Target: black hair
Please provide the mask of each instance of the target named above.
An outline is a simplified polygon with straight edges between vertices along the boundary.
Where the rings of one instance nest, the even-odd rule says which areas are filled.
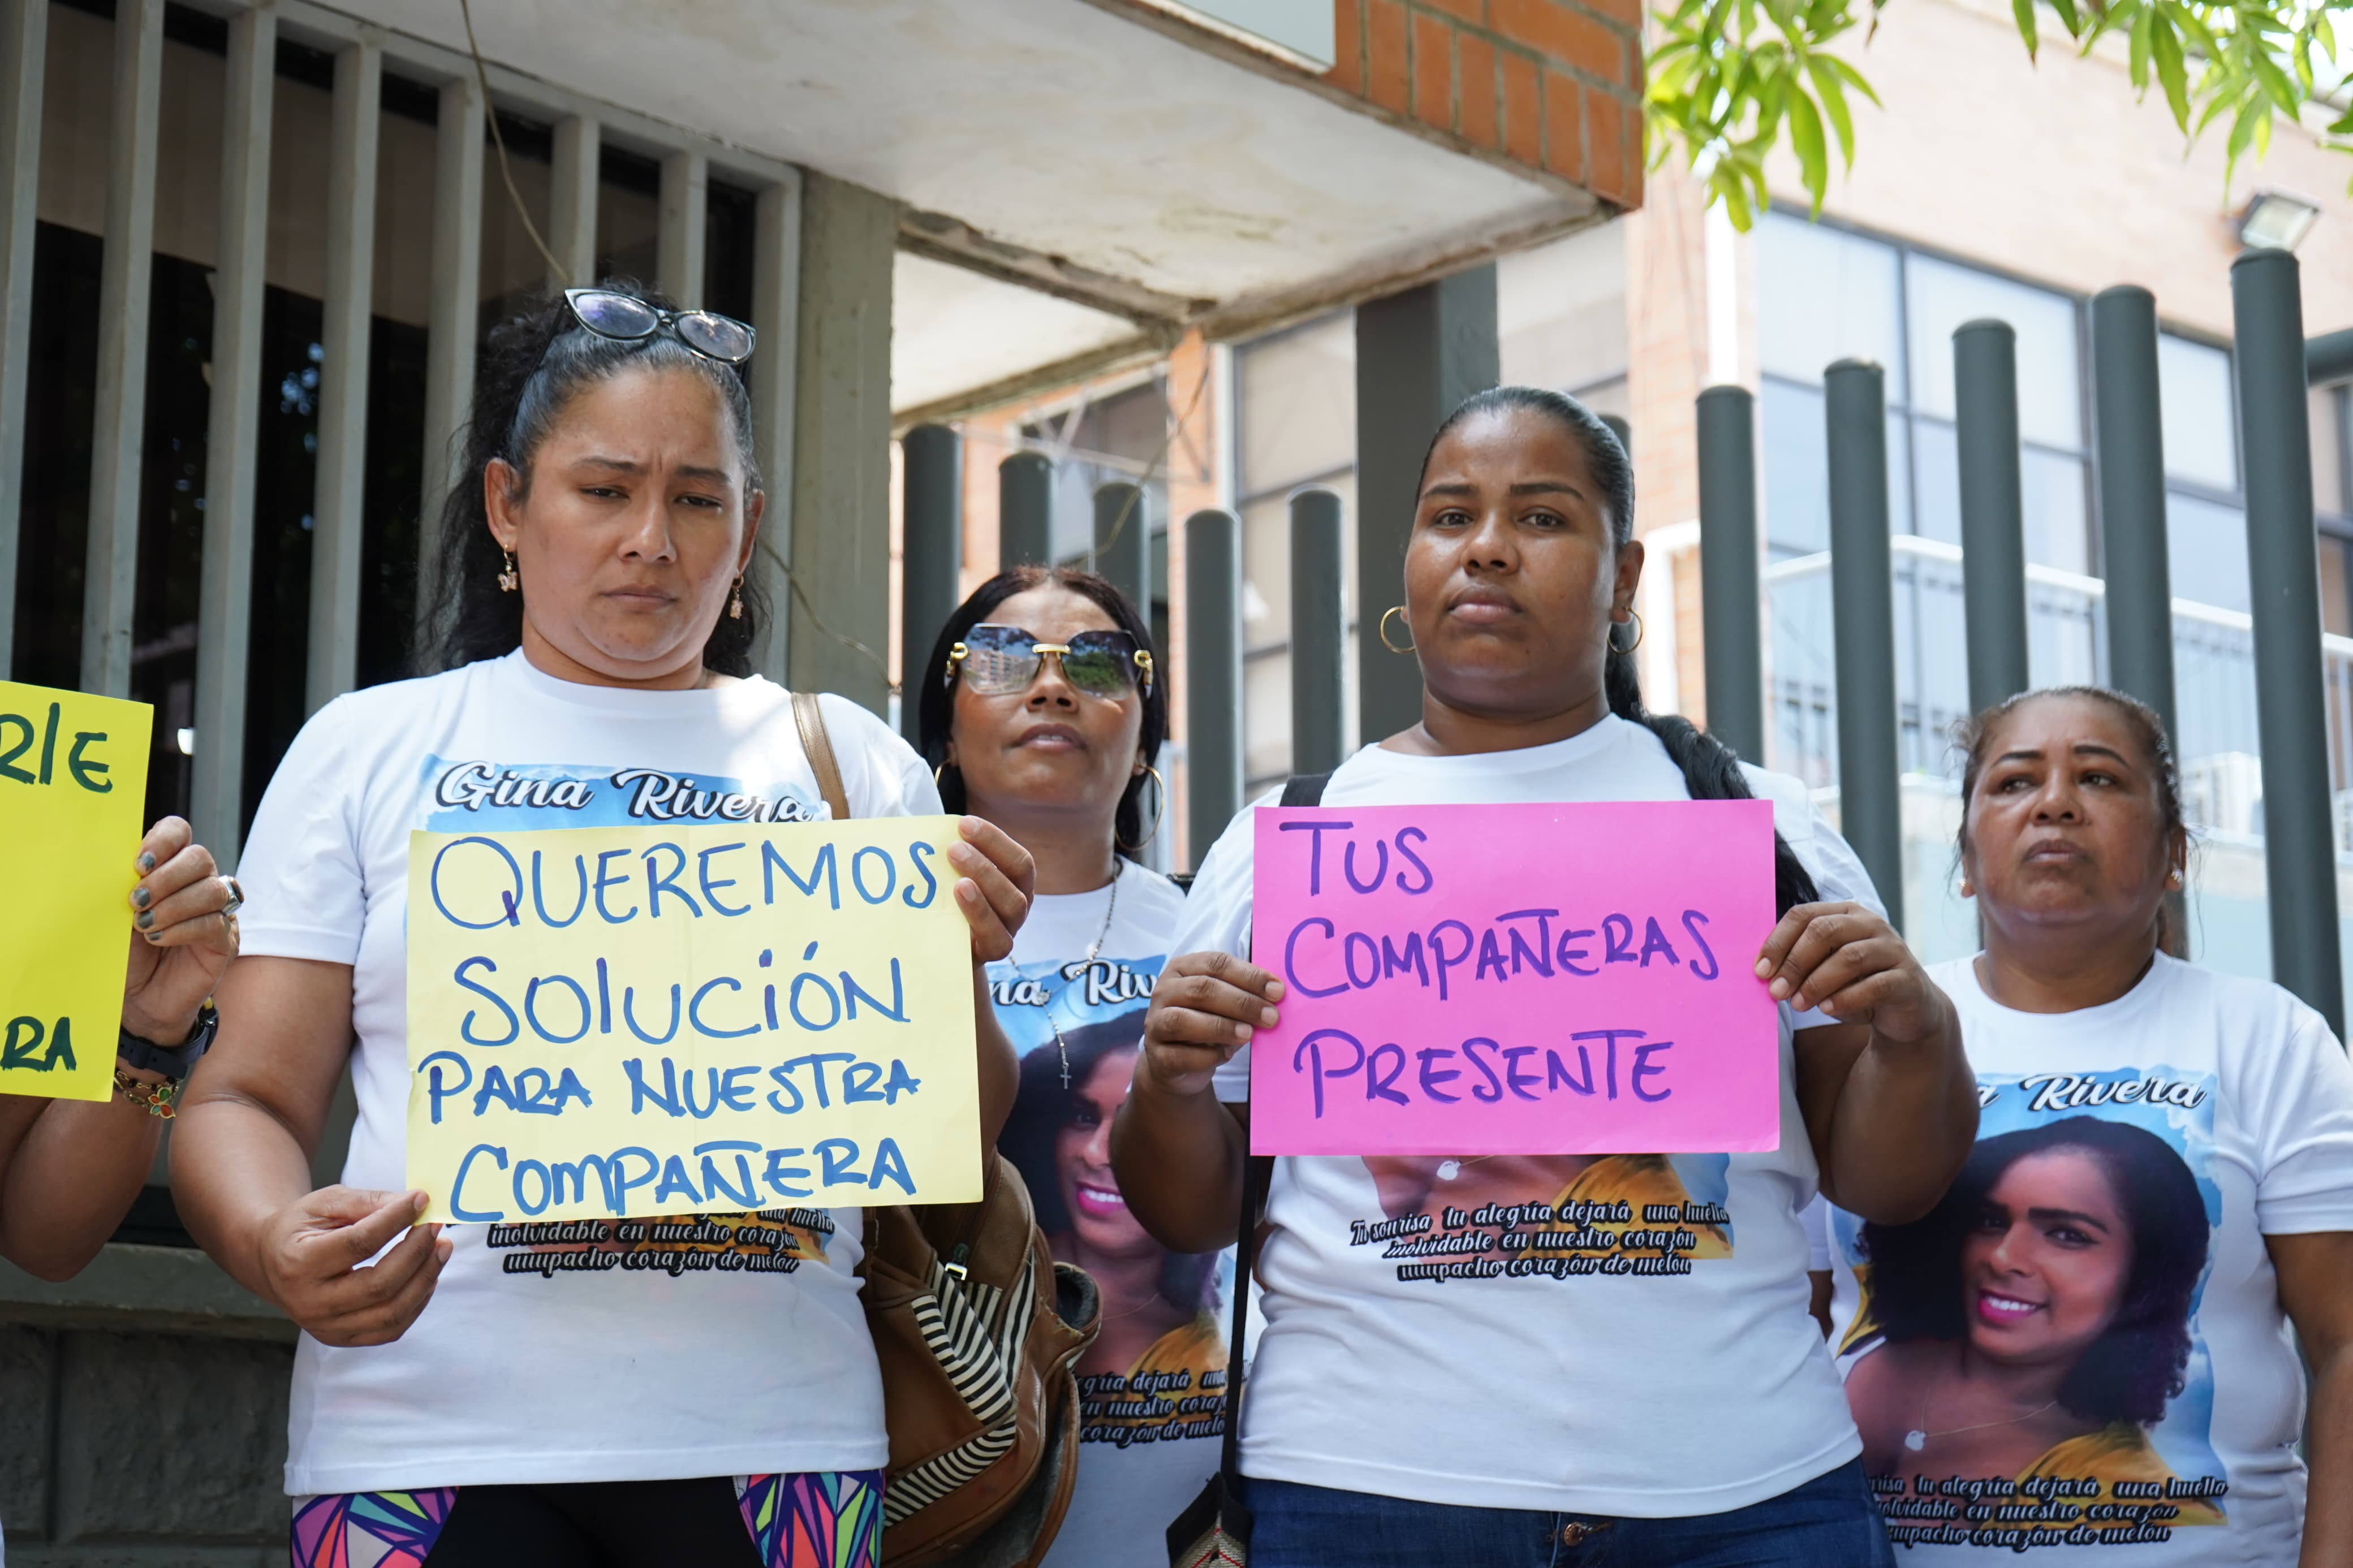
[[[2122,1304],[2108,1328],[2084,1353],[2059,1385],[2058,1400],[2079,1417],[2099,1423],[2154,1424],[2182,1388],[2191,1344],[2189,1320],[2208,1253],[2210,1222],[2203,1197],[2185,1161],[2157,1134],[2131,1123],[2075,1116],[1982,1140],[1975,1147],[1946,1195],[1926,1217],[1905,1226],[1863,1225],[1859,1242],[1870,1263],[1870,1304],[1889,1342],[1963,1340],[1968,1332],[1961,1257],[1966,1239],[1983,1220],[1989,1194],[2011,1166],[2029,1156],[2064,1148],[2091,1155],[2105,1174],[2132,1235],[2133,1256]]]
[[[1060,567],[1027,565],[1003,572],[978,586],[948,618],[936,639],[929,664],[921,671],[905,673],[905,679],[916,685],[920,752],[941,772],[939,781],[944,810],[958,814],[967,809],[961,771],[945,763],[953,727],[955,681],[947,667],[952,647],[1009,597],[1039,588],[1059,586],[1093,602],[1154,660],[1151,690],[1143,694],[1139,754],[1147,768],[1154,765],[1168,731],[1167,667],[1153,644],[1149,624],[1135,605],[1116,586],[1101,576]],[[1154,820],[1143,815],[1145,790],[1152,783],[1149,774],[1136,774],[1123,791],[1114,819],[1114,841],[1121,853],[1135,858],[1168,803],[1164,795],[1157,801]]]
[[[492,460],[504,461],[519,474],[522,493],[528,494],[533,458],[582,388],[630,368],[681,370],[701,377],[718,393],[745,474],[745,500],[763,487],[754,453],[750,400],[740,369],[696,353],[667,331],[638,340],[608,339],[582,327],[561,294],[547,294],[491,330],[478,358],[473,402],[463,437],[463,467],[442,507],[438,524],[438,628],[423,640],[431,652],[418,660],[422,669],[444,669],[512,652],[521,642],[524,595],[499,589],[504,554],[490,531],[483,493],[485,472]],[[719,616],[702,651],[702,665],[715,672],[741,677],[751,674],[750,653],[770,606],[755,574],[746,574],[741,586],[743,615]],[[635,296],[661,310],[675,308],[664,297],[624,278],[604,279],[596,287]]]
[[[2158,850],[2164,852],[2187,833],[2178,767],[2161,719],[2152,708],[2126,693],[2100,686],[2073,685],[2040,689],[2019,693],[1977,713],[1955,727],[1953,743],[1965,756],[1960,795],[1962,808],[1956,843],[1957,858],[1969,854],[1968,809],[1996,734],[2010,717],[2030,703],[2045,700],[2082,699],[2106,705],[2131,733],[2155,785],[2160,823]],[[2155,936],[2159,946],[2179,957],[2181,932],[2173,930],[2174,915],[2167,901],[2159,901]]]
[[[1578,440],[1590,478],[1600,489],[1612,542],[1620,547],[1633,538],[1635,493],[1632,466],[1622,443],[1603,419],[1573,396],[1540,388],[1508,384],[1475,393],[1461,402],[1436,430],[1422,466],[1423,477],[1440,440],[1474,416],[1528,412],[1553,421]],[[1619,648],[1613,631],[1605,664],[1604,690],[1610,711],[1653,732],[1682,773],[1689,796],[1695,800],[1754,798],[1737,756],[1728,746],[1680,716],[1651,713],[1642,703],[1637,663],[1630,648]],[[1777,915],[1820,898],[1812,877],[1777,831],[1774,838]]]
[[[1077,1115],[1076,1099],[1104,1058],[1119,1050],[1140,1050],[1146,1009],[1138,1008],[1109,1019],[1063,1030],[1060,1047],[1050,1043],[1033,1048],[1022,1060],[1015,1106],[1000,1136],[999,1149],[1022,1175],[1031,1195],[1037,1224],[1050,1237],[1070,1229],[1074,1223],[1063,1202],[1056,1163],[1057,1138]],[[1215,1305],[1209,1299],[1218,1253],[1188,1254],[1171,1251],[1164,1258],[1158,1287],[1160,1295],[1174,1306],[1195,1312]],[[1064,1052],[1068,1055],[1069,1090],[1061,1086]]]

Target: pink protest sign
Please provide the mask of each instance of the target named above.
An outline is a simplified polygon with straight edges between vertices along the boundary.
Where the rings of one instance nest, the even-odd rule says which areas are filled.
[[[1252,959],[1285,983],[1281,1026],[1252,1039],[1250,1143],[1255,1153],[1442,1155],[1712,1152],[1775,1150],[1779,1141],[1778,1008],[1752,971],[1756,953],[1775,922],[1772,805],[1764,801],[1259,809],[1256,815]]]

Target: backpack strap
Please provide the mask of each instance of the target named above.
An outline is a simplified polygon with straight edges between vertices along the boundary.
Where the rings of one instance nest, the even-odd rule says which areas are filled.
[[[794,691],[791,700],[800,740],[833,821],[848,821],[851,816],[836,754],[828,733],[817,694]]]
[[[1280,803],[1282,807],[1312,807],[1320,805],[1325,790],[1333,775],[1331,771],[1321,773],[1292,775],[1286,782]]]

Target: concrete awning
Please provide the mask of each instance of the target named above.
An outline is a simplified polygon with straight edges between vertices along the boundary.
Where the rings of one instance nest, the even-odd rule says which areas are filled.
[[[473,7],[481,51],[495,62],[884,194],[904,204],[902,327],[934,341],[904,345],[901,408],[934,404],[1035,371],[1165,342],[1189,325],[1224,335],[1403,285],[1615,211],[1639,198],[1632,5],[1528,0],[1525,37],[1420,16],[1411,36],[1341,0],[1337,66],[1324,76],[1134,0],[501,0]],[[371,19],[459,50],[467,40],[453,0],[368,0]]]

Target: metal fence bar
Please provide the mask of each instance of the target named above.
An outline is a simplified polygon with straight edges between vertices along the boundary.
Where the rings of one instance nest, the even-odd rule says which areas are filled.
[[[2312,654],[2321,636],[2306,366],[2298,264],[2291,252],[2261,248],[2242,254],[2232,267],[2236,371],[2244,482],[2274,979],[2320,1012],[2341,1038],[2344,1018],[2327,722],[2320,663]]]
[[[1000,462],[998,469],[999,531],[999,571],[1008,571],[1020,566],[1050,564],[1052,462],[1040,452],[1014,452]]]
[[[1094,552],[1095,571],[1120,589],[1148,620],[1151,605],[1149,529],[1145,492],[1133,483],[1115,481],[1100,486],[1093,494]]]
[[[221,208],[212,343],[203,542],[200,572],[191,813],[194,829],[225,869],[233,869],[239,857],[253,543],[261,401],[260,387],[277,27],[276,10],[265,4],[230,20],[223,101]]]
[[[336,57],[330,148],[322,348],[305,705],[311,713],[356,684],[365,519],[366,460],[382,61],[380,48],[365,37]]]
[[[800,188],[797,178],[765,184],[755,197],[753,313],[759,347],[751,363],[755,452],[766,488],[753,569],[770,603],[770,618],[761,628],[751,656],[754,668],[779,684],[788,685],[789,628],[795,612],[789,574],[795,533],[794,481],[800,261]]]
[[[433,225],[416,622],[419,645],[427,645],[438,631],[438,525],[443,504],[462,472],[461,439],[472,395],[479,311],[485,101],[476,78],[470,73],[455,77],[439,89]]]
[[[8,677],[13,654],[32,280],[37,216],[37,189],[49,0],[0,0],[0,679]]]
[[[1292,770],[1299,773],[1335,770],[1345,758],[1345,609],[1342,576],[1344,517],[1340,498],[1328,489],[1308,488],[1293,494],[1289,503],[1291,601]]]
[[[1901,811],[1883,372],[1874,363],[1842,359],[1825,372],[1833,620],[1835,653],[1841,830],[1868,870],[1893,925],[1904,926]]]
[[[902,734],[912,745],[920,742],[920,695],[923,683],[938,673],[930,668],[933,643],[958,604],[963,531],[961,442],[955,431],[944,425],[921,424],[908,430],[902,439],[903,459],[902,577],[901,721]]]
[[[2309,339],[2306,345],[2306,374],[2309,382],[2316,385],[2353,376],[2353,328],[2347,328]]]
[[[2119,286],[2095,295],[2092,308],[2096,443],[2106,598],[2110,684],[2147,704],[2161,716],[2168,735],[2179,744],[2156,311],[2153,296],[2142,287]]]
[[[683,309],[701,307],[704,291],[707,200],[709,163],[703,153],[690,151],[671,153],[662,160],[656,268],[658,286]]]
[[[601,130],[598,121],[585,115],[569,115],[556,121],[553,140],[549,247],[564,273],[549,275],[550,287],[587,286],[596,282]]]
[[[100,279],[99,344],[80,668],[82,689],[119,698],[129,694],[137,570],[148,342],[153,272],[153,225],[157,166],[164,0],[122,0],[116,5],[105,234]]]
[[[1754,396],[1741,386],[1723,385],[1704,389],[1697,399],[1697,424],[1704,669],[1707,729],[1744,759],[1762,765],[1766,748]],[[1665,569],[1669,563],[1660,560],[1651,569]]]
[[[1240,526],[1236,517],[1220,510],[1196,511],[1186,523],[1187,668],[1186,751],[1188,849],[1191,868],[1196,868],[1241,805],[1244,777],[1241,673]]]
[[[1970,708],[1980,711],[2030,688],[2029,634],[2014,330],[2002,321],[1979,320],[1962,324],[1953,334],[1968,694]]]

